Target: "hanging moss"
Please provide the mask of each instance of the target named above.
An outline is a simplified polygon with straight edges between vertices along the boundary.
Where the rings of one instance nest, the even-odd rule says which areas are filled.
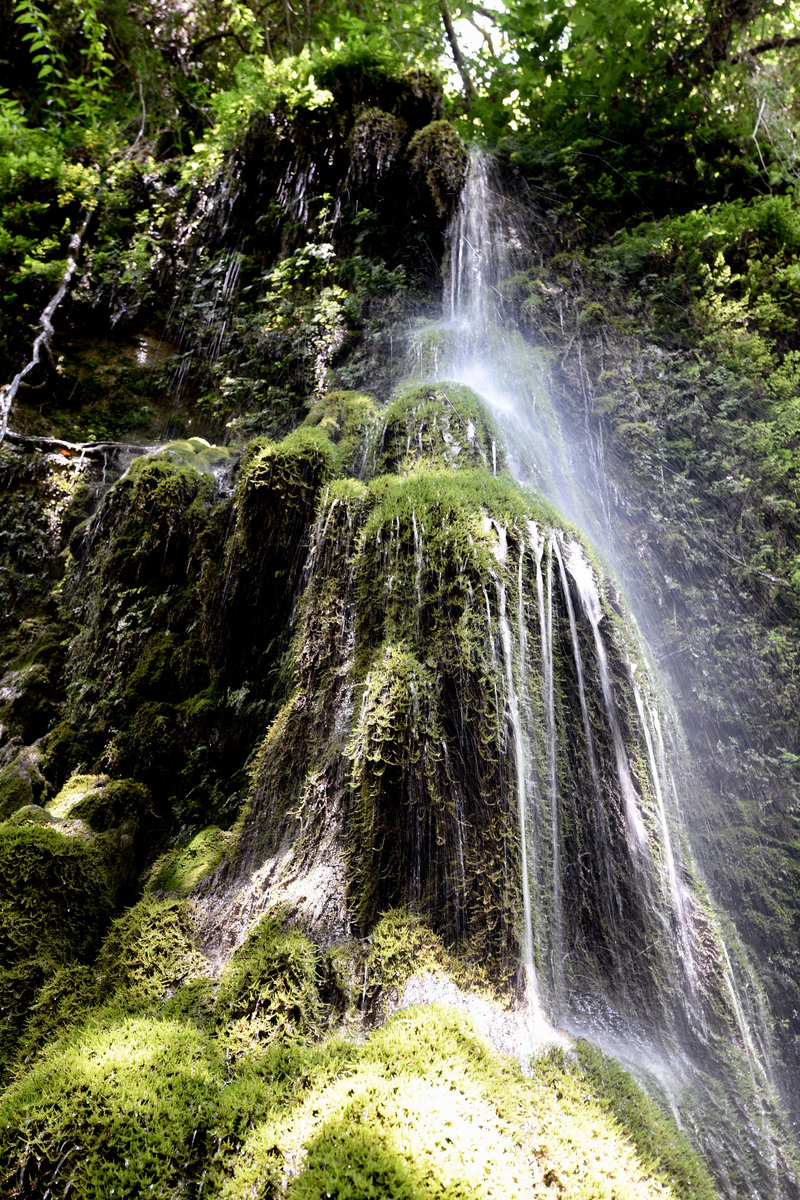
[[[406,473],[417,461],[424,460],[428,466],[440,466],[452,469],[468,467],[484,467],[495,473],[505,467],[505,455],[499,443],[499,437],[482,401],[470,388],[454,383],[438,383],[434,386],[416,386],[403,388],[383,413],[384,422],[379,451],[381,472]]]
[[[380,178],[393,164],[399,155],[407,134],[407,125],[403,120],[378,108],[364,106],[356,115],[349,137],[349,145],[353,176],[360,184],[373,178]]]
[[[325,432],[337,449],[337,473],[348,475],[358,475],[360,463],[370,431],[376,424],[378,417],[378,409],[373,398],[362,393],[351,391],[334,391],[326,393],[312,405],[304,424],[310,427],[317,427]]]
[[[413,173],[424,176],[438,213],[442,215],[452,210],[463,186],[469,157],[466,149],[454,127],[446,120],[437,120],[426,126],[415,134],[408,146],[408,155]]]
[[[380,654],[366,681],[359,717],[348,752],[353,764],[352,785],[357,798],[350,849],[354,867],[352,910],[358,928],[370,927],[379,908],[406,900],[426,913],[435,908],[437,898],[430,888],[443,885],[436,847],[443,842],[447,819],[446,798],[441,791],[442,734],[438,718],[433,675],[406,649],[389,645]]]

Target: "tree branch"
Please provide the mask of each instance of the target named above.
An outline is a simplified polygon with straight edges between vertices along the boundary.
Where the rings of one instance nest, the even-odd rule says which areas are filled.
[[[773,50],[789,48],[800,45],[800,35],[789,37],[785,37],[778,35],[771,39],[760,43],[741,52],[738,57],[751,57],[766,53]]]
[[[440,0],[440,11],[455,64],[461,77],[468,104],[471,99],[477,95],[477,91],[470,75],[468,67],[460,48],[456,35],[448,0]]]
[[[42,354],[51,370],[56,370],[52,357],[51,344],[54,332],[52,320],[57,308],[65,296],[77,265],[77,259],[91,216],[91,210],[86,210],[81,225],[71,235],[69,243],[69,257],[57,291],[46,306],[39,319],[40,332],[33,342],[31,359],[9,384],[0,387],[0,444],[5,436],[11,406],[20,386],[29,374],[38,366],[42,365]]]

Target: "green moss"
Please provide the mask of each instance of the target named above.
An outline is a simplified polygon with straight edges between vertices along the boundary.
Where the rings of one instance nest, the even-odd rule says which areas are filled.
[[[59,1194],[68,1180],[70,1193],[80,1199],[155,1194],[165,1198],[185,1195],[190,1180],[198,1186],[210,1145],[223,1074],[222,1058],[214,1045],[192,1025],[156,1018],[124,1016],[105,1009],[44,1056],[5,1096],[0,1108],[0,1190],[13,1195],[22,1176],[29,1195]]]
[[[66,1032],[83,1024],[100,1001],[97,977],[93,968],[79,964],[70,964],[48,973],[38,988],[26,1013],[24,1027],[16,1048],[13,1074],[19,1077],[45,1049],[49,1044]]]
[[[400,391],[385,410],[383,432],[380,446],[383,471],[405,473],[419,460],[425,460],[425,465],[454,468],[465,467],[483,467],[495,471],[504,467],[505,459],[497,432],[479,396],[468,387],[453,383],[438,383],[433,386],[410,386]]]
[[[38,805],[28,805],[15,811],[3,824],[8,828],[29,824],[42,826],[56,823],[48,810]]]
[[[331,391],[314,402],[303,424],[309,427],[317,427],[326,433],[337,449],[337,469],[339,473],[353,475],[358,473],[359,462],[363,454],[365,441],[378,420],[378,410],[374,400],[365,394],[353,391]]]
[[[327,1194],[355,1200],[370,1196],[474,1200],[507,1200],[551,1193],[579,1198],[615,1197],[619,1200],[654,1200],[658,1197],[689,1200],[695,1193],[663,1185],[631,1146],[617,1122],[602,1107],[583,1074],[561,1057],[537,1061],[530,1078],[489,1049],[464,1015],[437,1006],[400,1013],[358,1049],[331,1046],[329,1053],[304,1050],[298,1062],[280,1064],[272,1054],[264,1060],[274,1092],[240,1142],[220,1194],[228,1200],[255,1193],[271,1194],[283,1185],[289,1198],[311,1200]],[[231,1103],[242,1103],[249,1081],[244,1072],[231,1087]],[[298,1083],[292,1096],[278,1103],[280,1081],[289,1073]],[[697,1197],[709,1195],[701,1186]]]
[[[298,428],[278,443],[259,438],[249,446],[242,459],[238,485],[238,500],[241,519],[247,520],[247,499],[265,491],[274,497],[280,505],[307,510],[313,503],[313,498],[335,467],[335,455],[332,442],[325,428],[313,426]]]
[[[41,953],[60,963],[84,959],[95,949],[109,916],[111,890],[104,861],[94,847],[79,837],[69,837],[48,826],[26,825],[16,828],[0,827],[0,952],[5,962],[10,964]]]
[[[186,846],[169,852],[155,867],[149,881],[149,887],[156,891],[175,893],[185,896],[218,866],[231,842],[231,836],[214,825],[197,834]]]
[[[433,851],[447,821],[447,798],[442,788],[442,733],[433,674],[403,647],[387,646],[367,678],[359,717],[348,752],[353,764],[351,784],[358,801],[348,841],[352,866],[351,906],[358,928],[368,928],[381,905],[409,900],[427,913],[433,901],[420,874],[423,862]],[[435,886],[435,872],[431,872],[430,886]],[[409,886],[417,893],[408,895]]]
[[[16,754],[9,763],[0,770],[0,821],[21,808],[37,804],[43,797],[46,785],[39,766],[41,756],[36,749],[25,747]]]
[[[168,459],[186,464],[199,471],[214,473],[235,461],[238,452],[228,447],[223,447],[210,444],[206,439],[199,437],[191,437],[170,442],[160,448],[158,454]]]
[[[690,1197],[694,1200],[714,1200],[717,1190],[709,1174],[673,1121],[667,1117],[620,1065],[586,1042],[577,1044],[577,1073],[583,1072],[599,1105],[618,1121],[635,1147],[642,1161],[680,1196]]]
[[[363,183],[372,177],[379,178],[397,158],[407,135],[407,126],[405,121],[378,108],[365,106],[356,115],[349,137],[349,148],[354,177]]]
[[[146,895],[113,923],[97,957],[97,969],[103,981],[104,988],[140,1000],[159,1000],[172,993],[187,977],[199,974],[204,964],[194,947],[192,925],[186,901]]]
[[[55,970],[54,965],[49,959],[36,956],[17,962],[14,966],[0,968],[0,1088],[5,1084],[17,1060],[19,1053],[18,1047],[30,1008],[38,991]]]
[[[85,800],[87,796],[94,790],[102,790],[109,781],[107,776],[99,775],[85,775],[77,774],[72,776],[55,797],[48,803],[47,808],[54,818],[61,820],[76,815],[73,811],[76,806]]]
[[[413,174],[424,176],[439,215],[444,214],[452,209],[463,185],[469,159],[467,150],[453,126],[447,120],[436,120],[417,132],[409,143],[408,154]]]
[[[412,975],[428,972],[441,972],[450,965],[448,955],[439,937],[416,915],[404,909],[395,909],[384,914],[370,932],[369,970],[385,991],[400,992],[405,984]]]
[[[218,1020],[226,1026],[228,1036],[236,1043],[251,1045],[283,1038],[302,1038],[319,1034],[324,1015],[319,989],[320,960],[317,949],[299,929],[285,927],[279,917],[267,913],[236,953],[221,977],[217,1003]]]
[[[91,790],[75,803],[71,811],[71,816],[83,820],[96,832],[104,832],[128,823],[132,834],[150,810],[150,798],[148,790],[143,784],[127,779],[110,780],[102,787]]]

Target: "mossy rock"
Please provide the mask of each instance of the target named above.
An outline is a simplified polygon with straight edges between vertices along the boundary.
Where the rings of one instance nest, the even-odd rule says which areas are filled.
[[[384,412],[380,451],[382,472],[407,472],[416,462],[423,460],[429,465],[455,469],[463,467],[484,467],[495,472],[504,468],[505,458],[499,436],[479,396],[468,387],[454,383],[445,382],[432,385],[410,387],[400,391]]]
[[[241,1038],[246,1042],[270,1042],[280,1038],[304,1038],[319,1034],[324,1017],[319,987],[320,964],[319,951],[299,929],[285,926],[280,917],[266,914],[227,966],[221,978],[217,1002],[218,1021],[229,1027],[231,1036]]]
[[[354,177],[362,184],[373,179],[379,179],[399,157],[407,134],[407,126],[404,120],[373,106],[365,106],[357,112],[349,137],[349,148]]]
[[[26,824],[15,828],[0,827],[0,954],[9,965],[36,954],[43,954],[60,963],[86,959],[95,949],[110,915],[111,891],[106,865],[94,847],[79,837],[71,837],[47,826]]]
[[[174,1198],[200,1188],[217,1115],[224,1070],[220,1050],[192,1024],[104,1010],[51,1049],[6,1094],[0,1106],[0,1191],[9,1196],[17,1194],[20,1177],[25,1179],[25,1195],[62,1195],[66,1181],[74,1198],[149,1195]]]
[[[51,960],[38,956],[34,956],[17,963],[13,966],[0,969],[0,1087],[6,1081],[17,1059],[17,1048],[33,1001],[45,981],[51,977],[55,969]]]
[[[668,1120],[671,1145],[680,1145],[688,1167],[673,1185],[663,1182],[665,1163],[639,1151],[584,1073],[561,1054],[536,1060],[527,1078],[515,1064],[498,1056],[477,1033],[468,1016],[440,1006],[401,1012],[358,1048],[331,1041],[317,1050],[298,1048],[294,1057],[276,1048],[265,1060],[261,1079],[268,1073],[273,1092],[260,1120],[251,1123],[223,1179],[219,1195],[227,1200],[253,1194],[285,1194],[293,1200],[314,1200],[327,1194],[350,1200],[371,1196],[427,1200],[527,1200],[530,1196],[613,1197],[620,1200],[714,1200],[712,1182]],[[244,1069],[232,1089],[232,1101],[241,1103],[252,1083]],[[299,1164],[287,1180],[286,1161]]]
[[[105,775],[74,775],[47,806],[49,812],[55,817],[61,819],[75,819],[83,821],[95,832],[105,832],[126,822],[137,824],[149,811],[149,793],[145,785],[129,779],[113,780]]]
[[[146,894],[139,902],[113,922],[97,958],[97,971],[102,981],[103,990],[141,1000],[161,1000],[173,993],[187,978],[197,976],[203,970],[203,961],[195,949],[193,939],[193,929],[187,904],[181,900]]]
[[[125,587],[157,583],[160,591],[169,583],[183,580],[185,564],[218,496],[216,480],[210,475],[182,461],[146,456],[135,459],[106,495],[93,519],[73,535],[71,549],[76,558],[89,566],[84,584],[112,591]],[[165,556],[165,546],[170,546],[170,554]]]
[[[424,176],[439,215],[443,215],[453,209],[463,186],[469,160],[468,152],[456,130],[447,120],[436,120],[418,131],[410,141],[407,152],[413,174]]]
[[[231,835],[215,826],[210,826],[199,833],[185,846],[169,852],[155,864],[148,885],[153,891],[171,893],[186,896],[218,866],[231,842]]]
[[[0,770],[0,820],[4,819],[20,808],[38,804],[45,794],[46,782],[40,770],[41,754],[35,747],[21,747],[9,763]]]
[[[67,1030],[83,1024],[100,1001],[96,972],[90,965],[74,964],[53,968],[52,964],[42,964],[41,981],[26,1009],[24,1023],[16,1045],[12,1068],[13,1075],[20,1076],[48,1045]]]
[[[262,542],[277,549],[285,547],[288,554],[312,515],[319,490],[335,470],[336,458],[333,445],[324,428],[309,426],[296,430],[279,443],[259,439],[249,446],[242,460],[237,489],[237,502],[240,526],[244,542],[253,548]]]
[[[87,757],[83,734],[74,724],[65,720],[57,723],[50,731],[41,743],[42,749],[41,769],[44,776],[56,789],[60,789],[71,773],[81,762],[85,762]]]
[[[303,425],[309,427],[316,427],[324,431],[337,450],[337,471],[347,475],[359,474],[358,468],[365,449],[365,440],[378,421],[378,408],[371,396],[358,392],[345,390],[328,392],[313,403]]]
[[[27,744],[41,737],[47,729],[56,711],[55,697],[60,688],[52,682],[53,668],[44,662],[33,662],[6,673],[0,681],[0,721]]]
[[[215,474],[234,463],[239,453],[231,448],[213,445],[203,438],[195,436],[170,442],[160,448],[157,456],[187,464],[199,471]]]
[[[53,825],[58,823],[46,808],[39,805],[31,804],[18,809],[3,823],[6,828],[10,828],[27,825]]]

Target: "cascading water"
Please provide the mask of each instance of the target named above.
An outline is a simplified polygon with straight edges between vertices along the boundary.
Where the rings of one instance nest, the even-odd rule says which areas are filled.
[[[633,620],[617,634],[608,615],[608,597],[579,542],[553,528],[535,531],[521,548],[516,607],[509,603],[503,582],[498,580],[497,616],[506,687],[506,717],[515,765],[522,875],[522,945],[530,1002],[571,1033],[588,1037],[622,1058],[662,1093],[705,1147],[726,1196],[795,1196],[791,1172],[774,1148],[781,1138],[765,1035],[752,1032],[759,1015],[746,1012],[723,938],[688,850],[656,699],[661,683],[654,683]],[[524,261],[526,249],[514,205],[502,194],[488,157],[475,153],[453,225],[443,321],[422,331],[415,345],[414,370],[424,378],[453,379],[481,394],[508,445],[509,468],[518,481],[531,485],[590,536],[613,565],[614,551],[601,493],[592,490],[591,475],[578,467],[594,449],[581,443],[555,411],[534,352],[506,320],[502,285]],[[526,602],[521,555],[534,555],[533,593]],[[743,1152],[730,1132],[738,1127],[751,1145]],[[724,1130],[726,1106],[736,1113]]]

